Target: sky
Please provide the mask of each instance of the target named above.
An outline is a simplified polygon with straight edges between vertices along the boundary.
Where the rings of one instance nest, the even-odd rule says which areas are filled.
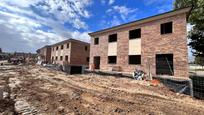
[[[107,28],[151,16],[173,10],[173,4],[174,0],[0,0],[0,46],[4,52],[13,52],[17,51],[24,52],[30,52],[35,53],[38,48],[48,45],[70,38],[72,38],[88,42],[90,42],[90,38],[88,33]],[[190,29],[190,26],[187,27]]]

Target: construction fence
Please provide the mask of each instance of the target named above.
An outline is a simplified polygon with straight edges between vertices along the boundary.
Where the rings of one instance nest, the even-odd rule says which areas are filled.
[[[193,75],[191,76],[190,77],[193,83],[193,89],[194,97],[201,99],[204,99],[204,76]]]
[[[189,95],[193,96],[193,91],[192,80],[188,79],[183,80],[179,79],[175,79],[170,77],[156,77],[153,79],[157,79],[158,80],[171,90],[177,93],[180,93]]]

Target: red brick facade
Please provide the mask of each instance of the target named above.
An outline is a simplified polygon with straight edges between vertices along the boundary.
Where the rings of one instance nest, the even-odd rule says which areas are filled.
[[[188,77],[188,71],[187,36],[187,32],[186,25],[187,27],[186,16],[187,11],[181,12],[183,11],[175,11],[178,13],[172,14],[176,12],[171,12],[167,14],[160,15],[160,19],[157,19],[141,23],[129,24],[129,26],[124,25],[110,29],[99,31],[101,32],[90,33],[91,38],[90,57],[90,65],[94,64],[94,59],[93,61],[94,56],[100,56],[100,70],[109,70],[113,66],[119,66],[123,72],[133,72],[135,68],[141,69],[148,73],[150,65],[150,71],[153,76],[156,76],[156,54],[173,54],[173,59],[174,77]],[[129,40],[129,31],[137,28],[141,28],[141,65],[130,65],[128,62]],[[108,64],[108,36],[117,32],[117,64]],[[160,30],[160,25],[167,22],[173,22],[173,32],[169,34],[161,35]],[[99,37],[99,44],[94,46],[94,38]]]

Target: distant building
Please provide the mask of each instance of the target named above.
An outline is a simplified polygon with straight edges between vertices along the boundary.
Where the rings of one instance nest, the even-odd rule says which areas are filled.
[[[89,64],[89,56],[90,48],[90,44],[88,43],[73,39],[69,39],[55,44],[53,45],[51,45],[51,60],[53,63],[63,65],[63,64],[78,65],[83,65],[88,66]]]
[[[0,47],[0,53],[2,53],[2,49]]]
[[[12,54],[10,54],[12,58],[24,58],[22,59],[31,58],[35,58],[36,56],[36,54],[32,53],[19,52],[15,52]]]
[[[38,61],[42,61],[44,63],[51,63],[51,46],[47,46],[49,45],[45,46],[37,50],[37,53]]]
[[[63,41],[52,45],[48,45],[41,48],[37,50],[38,60],[39,61],[46,63],[49,63],[63,65],[67,64],[72,65],[83,65],[88,66],[89,64],[89,60],[90,44],[85,42],[80,41],[75,39],[68,39]]]

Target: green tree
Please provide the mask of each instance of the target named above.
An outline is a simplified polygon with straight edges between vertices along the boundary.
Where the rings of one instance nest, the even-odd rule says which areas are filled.
[[[190,39],[189,46],[194,50],[192,51],[195,56],[199,56],[204,57],[204,0],[175,0],[174,7],[176,9],[178,9],[186,7],[192,7],[189,17],[188,22],[189,23],[192,25],[193,25],[193,29],[189,32],[189,36],[187,37]]]
[[[204,57],[197,56],[196,58],[195,56],[195,63],[202,66],[203,69],[204,63]]]
[[[189,33],[188,38],[190,39],[189,46],[193,49],[195,49],[191,52],[196,56],[199,56],[204,57],[204,32],[201,30],[195,28],[197,27],[193,27],[193,28]]]
[[[192,7],[189,18],[189,23],[192,25],[199,25],[200,28],[201,25],[204,26],[203,22],[204,20],[204,0],[175,0],[174,7],[174,9],[178,9],[188,7]]]

